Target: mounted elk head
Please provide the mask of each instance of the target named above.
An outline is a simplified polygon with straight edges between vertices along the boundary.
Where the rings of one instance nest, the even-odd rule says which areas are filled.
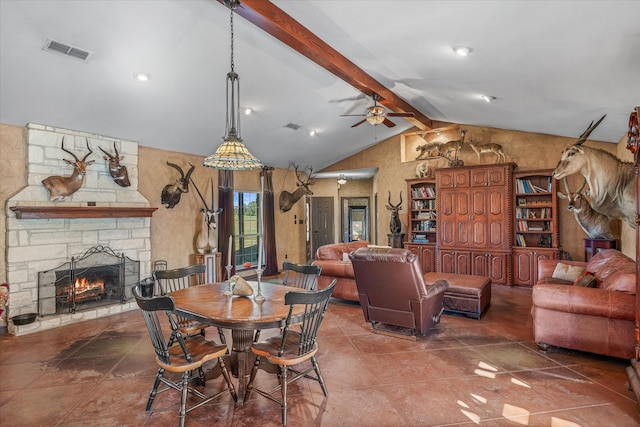
[[[214,203],[214,191],[213,180],[210,181],[211,189],[211,205],[207,204],[205,199],[193,180],[191,178],[191,183],[196,190],[202,202],[204,207],[200,209],[201,217],[201,226],[195,240],[197,252],[201,254],[215,252],[217,249],[217,234],[215,231],[217,227],[216,220],[216,215],[219,215],[222,211],[222,207],[215,210],[213,209]]]
[[[123,187],[128,187],[131,185],[128,176],[128,172],[126,166],[120,165],[120,161],[124,159],[124,156],[119,156],[115,141],[114,142],[114,147],[115,155],[112,155],[100,147],[97,147],[107,156],[103,156],[103,159],[108,161],[108,168],[109,172],[115,183]]]
[[[163,189],[161,195],[161,203],[165,205],[168,208],[172,208],[179,203],[182,193],[188,193],[188,187],[191,175],[195,167],[195,165],[190,164],[191,167],[185,175],[181,167],[173,163],[167,162],[168,165],[178,170],[180,174],[180,178],[175,181],[175,183],[166,185]]]
[[[289,211],[296,202],[304,195],[313,195],[313,193],[308,187],[316,183],[312,179],[312,174],[313,168],[309,166],[308,178],[304,179],[302,178],[297,166],[293,165],[295,170],[297,182],[295,186],[299,187],[292,193],[284,190],[279,194],[279,207],[282,213]]]
[[[607,151],[591,147],[583,146],[589,135],[607,115],[605,115],[594,124],[593,120],[576,142],[562,152],[560,160],[552,174],[555,179],[560,179],[578,172],[585,177],[590,189],[591,205],[594,210],[604,215],[626,221],[633,229],[637,228],[635,217],[635,205],[636,199],[634,175],[634,164],[627,162],[623,162]]]
[[[582,192],[587,183],[587,179],[584,179],[582,185],[576,192],[572,192],[569,188],[567,177],[563,178],[566,195],[559,191],[557,193],[558,197],[569,201],[567,209],[573,212],[577,222],[585,232],[591,239],[614,239],[610,224],[610,218],[594,210],[589,202],[586,198],[588,196],[589,190]]]
[[[84,183],[86,172],[86,167],[94,163],[95,160],[85,161],[92,152],[89,146],[87,137],[86,139],[87,148],[89,151],[81,160],[72,152],[64,148],[64,136],[61,145],[62,150],[74,157],[75,161],[64,159],[64,162],[74,167],[72,174],[66,177],[60,176],[51,176],[42,180],[42,184],[47,188],[50,194],[50,201],[63,201],[68,196],[76,192]]]
[[[402,200],[402,190],[400,193],[400,202],[396,205],[391,204],[391,194],[389,190],[388,204],[386,208],[391,211],[390,230],[391,233],[401,233],[401,222],[399,218],[399,213],[398,213],[401,208]]]

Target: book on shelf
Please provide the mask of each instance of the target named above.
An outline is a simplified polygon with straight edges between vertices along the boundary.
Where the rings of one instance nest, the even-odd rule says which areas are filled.
[[[526,241],[523,235],[519,234],[516,234],[516,242],[517,246],[521,247],[525,247],[527,246]]]

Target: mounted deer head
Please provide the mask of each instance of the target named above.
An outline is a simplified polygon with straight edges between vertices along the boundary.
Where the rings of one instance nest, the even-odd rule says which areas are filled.
[[[163,189],[161,195],[161,202],[168,208],[172,208],[179,203],[182,193],[188,193],[188,187],[191,175],[195,167],[195,165],[190,164],[190,168],[185,176],[181,167],[173,163],[167,162],[168,165],[179,171],[181,177],[175,181],[175,183],[166,185]]]
[[[127,187],[131,185],[128,176],[128,172],[126,166],[120,165],[120,160],[124,160],[124,156],[119,156],[115,141],[114,142],[114,147],[115,155],[112,155],[104,150],[100,147],[97,147],[107,156],[103,156],[104,160],[108,160],[108,168],[109,172],[115,183],[123,187]]]
[[[400,193],[400,202],[396,205],[391,204],[391,194],[389,190],[388,204],[386,208],[391,211],[390,230],[391,233],[401,233],[401,222],[399,218],[399,214],[398,213],[401,208],[402,200],[402,190]]]
[[[193,180],[191,178],[191,183],[196,190],[202,202],[204,207],[200,209],[201,217],[201,224],[200,229],[196,237],[196,249],[200,254],[215,252],[217,248],[216,215],[219,215],[222,211],[222,207],[215,210],[213,209],[214,203],[214,190],[213,179],[210,180],[211,192],[211,205],[207,204],[205,199]]]
[[[72,152],[64,148],[64,138],[63,136],[61,147],[64,152],[71,154],[75,160],[74,162],[63,158],[64,162],[74,167],[72,174],[66,177],[62,176],[51,176],[42,180],[42,184],[49,190],[50,196],[50,201],[63,201],[68,196],[76,192],[84,183],[86,172],[86,167],[94,163],[94,160],[86,161],[87,157],[93,153],[89,146],[87,137],[85,138],[87,147],[89,151],[81,160]]]
[[[297,189],[293,193],[283,190],[279,196],[279,205],[281,212],[288,212],[292,207],[304,194],[309,195],[313,195],[313,193],[308,187],[316,183],[312,179],[312,174],[313,168],[309,167],[308,177],[305,179],[301,178],[300,172],[298,170],[298,165],[292,164],[295,170],[297,182],[296,183]]]

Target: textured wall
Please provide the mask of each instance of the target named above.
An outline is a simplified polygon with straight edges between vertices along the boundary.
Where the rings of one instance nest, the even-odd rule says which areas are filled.
[[[0,239],[0,282],[7,282],[6,259],[6,238],[5,234],[6,226],[6,200],[18,192],[27,185],[27,157],[25,139],[25,128],[23,127],[0,124],[0,230],[2,230],[2,239]]]
[[[388,192],[391,191],[395,201],[399,191],[407,192],[405,179],[416,178],[415,169],[419,161],[410,161],[402,162],[401,137],[397,136],[389,139],[352,156],[327,168],[322,172],[375,167],[380,168],[373,180],[373,194],[378,193],[379,230],[378,235],[379,242],[386,242],[387,226],[391,215],[385,208]],[[553,169],[559,161],[562,150],[576,139],[548,135],[496,129],[491,128],[459,125],[467,130],[465,141],[473,139],[478,143],[497,143],[502,145],[508,162],[515,162],[519,167],[515,170]],[[567,210],[567,201],[560,199],[560,239],[562,247],[574,260],[584,260],[584,249],[583,238],[587,237],[575,220],[574,215]],[[634,233],[624,233],[622,237],[622,245],[626,254],[635,258],[635,244]],[[479,164],[477,156],[466,143],[459,157],[467,165]],[[623,143],[616,144],[588,141],[588,146],[604,149],[620,157],[619,148]],[[570,187],[575,190],[580,184],[582,177],[574,176],[569,179]],[[407,205],[404,202],[400,214],[403,221],[403,231],[406,227]],[[614,220],[613,232],[620,236],[620,221]],[[491,163],[495,158],[491,155],[483,155],[482,163]],[[434,123],[434,127],[448,126],[448,123]],[[416,152],[413,148],[406,152]]]

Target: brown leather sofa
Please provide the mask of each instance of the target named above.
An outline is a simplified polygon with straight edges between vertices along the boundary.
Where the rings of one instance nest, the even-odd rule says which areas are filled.
[[[406,249],[392,248],[360,248],[349,255],[353,265],[361,307],[366,321],[371,323],[374,329],[389,330],[388,325],[404,328],[409,331],[391,330],[412,335],[424,335],[440,321],[443,310],[444,293],[448,286],[447,281],[439,280],[427,286],[417,255]]]
[[[338,280],[331,297],[354,301],[359,301],[353,268],[350,260],[345,259],[346,255],[359,248],[368,246],[370,242],[365,240],[346,243],[340,243],[325,245],[318,248],[312,265],[318,265],[322,267],[321,274],[318,279],[318,289],[324,289],[330,285],[334,278]]]
[[[600,252],[587,262],[552,260],[539,260],[539,280],[533,288],[532,297],[532,311],[535,343],[544,351],[549,345],[627,359],[634,357],[634,327],[636,316],[636,262],[615,249],[608,249]],[[596,287],[583,287],[575,285],[570,281],[552,277],[558,263],[583,267],[596,278]]]

